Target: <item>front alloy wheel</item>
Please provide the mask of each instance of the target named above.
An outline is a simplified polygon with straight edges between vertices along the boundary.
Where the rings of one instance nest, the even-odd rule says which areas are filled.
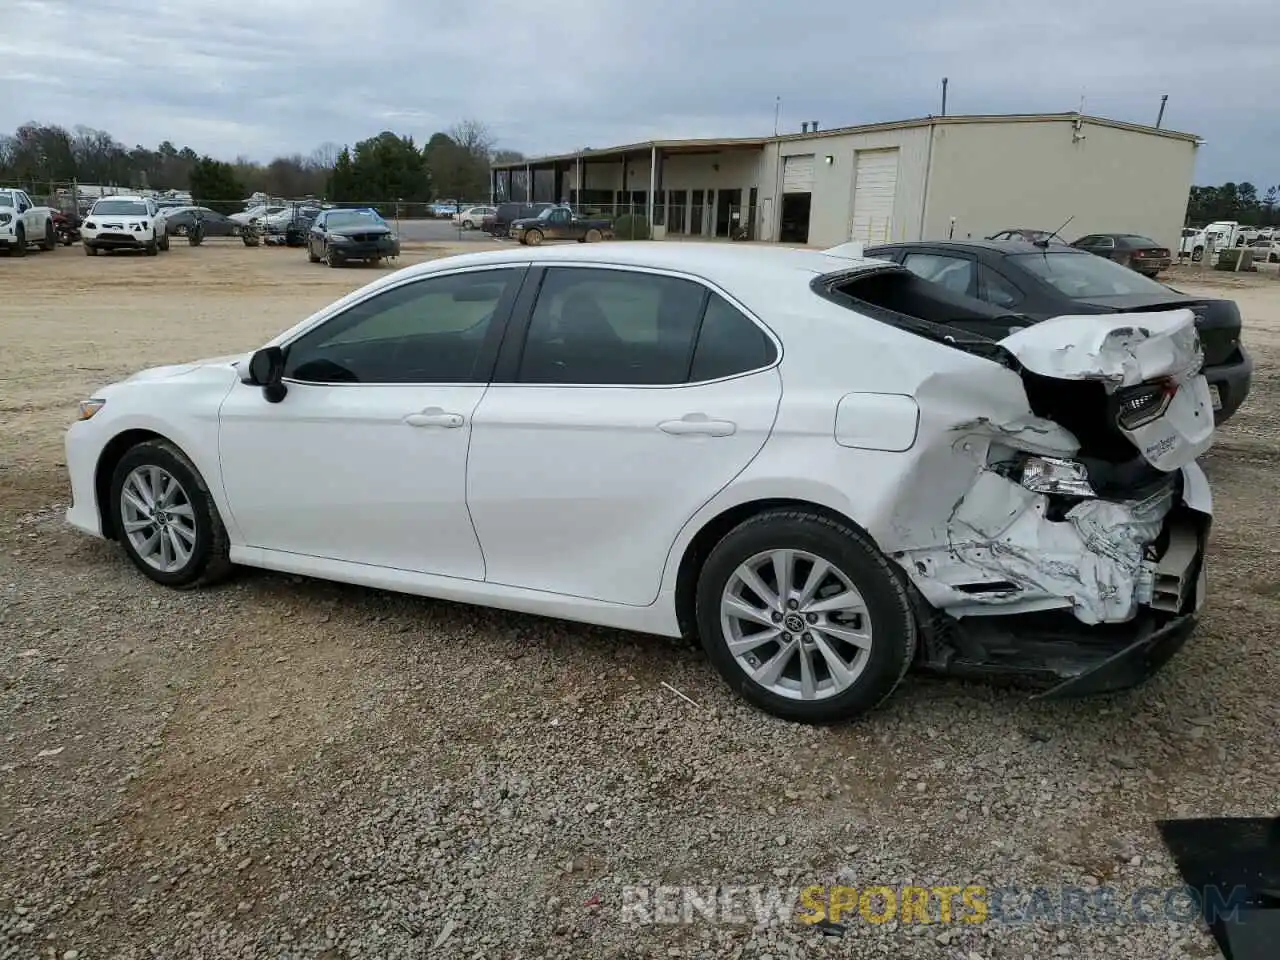
[[[124,480],[120,499],[121,529],[141,561],[161,573],[171,574],[182,569],[191,559],[198,537],[191,498],[176,478],[162,467],[147,464],[133,469]]]
[[[230,570],[227,535],[214,501],[199,471],[180,449],[167,441],[158,439],[141,443],[128,450],[116,465],[111,478],[112,528],[133,563],[152,580],[169,586],[182,587],[221,580]]]
[[[712,550],[700,572],[696,588],[697,627],[703,647],[721,676],[750,703],[785,719],[812,724],[844,720],[873,709],[897,687],[915,655],[916,625],[905,588],[889,561],[863,533],[843,521],[805,509],[777,509],[752,516],[726,535]]]

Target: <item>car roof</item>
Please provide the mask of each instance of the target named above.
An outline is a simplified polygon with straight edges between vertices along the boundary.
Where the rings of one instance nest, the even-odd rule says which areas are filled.
[[[966,240],[910,241],[875,245],[867,249],[927,247],[941,249],[949,249],[958,252],[984,250],[1007,254],[1052,252],[1078,254],[1088,256],[1093,254],[1069,246],[1065,243],[1051,246],[1047,248],[1029,241],[1013,239],[1006,240],[967,239]]]
[[[580,263],[667,270],[699,277],[724,286],[732,292],[742,283],[769,283],[769,278],[778,279],[784,276],[808,281],[819,275],[887,267],[883,261],[836,256],[817,250],[767,246],[749,247],[712,242],[638,243],[618,241],[586,245],[522,247],[462,254],[421,263],[396,272],[395,277],[426,276],[443,270],[462,267],[513,264],[552,265],[559,263]]]

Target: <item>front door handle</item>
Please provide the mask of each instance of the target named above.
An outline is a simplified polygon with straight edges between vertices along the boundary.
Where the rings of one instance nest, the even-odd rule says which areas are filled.
[[[455,428],[462,427],[465,418],[460,414],[448,412],[438,407],[429,407],[420,412],[409,414],[403,418],[406,424],[416,427],[432,427]]]
[[[669,420],[659,423],[658,428],[666,433],[679,436],[688,435],[701,435],[717,437],[730,436],[736,432],[736,424],[731,421],[712,419],[701,413],[690,413],[679,419]]]

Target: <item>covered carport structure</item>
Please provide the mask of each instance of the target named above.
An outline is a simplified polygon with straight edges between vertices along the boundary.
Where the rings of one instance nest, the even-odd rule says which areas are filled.
[[[614,216],[626,213],[644,214],[650,223],[667,233],[703,236],[729,236],[735,223],[745,222],[754,230],[761,163],[767,138],[648,141],[603,149],[586,148],[572,153],[494,164],[491,170],[491,191],[494,201],[551,202],[604,211]]]

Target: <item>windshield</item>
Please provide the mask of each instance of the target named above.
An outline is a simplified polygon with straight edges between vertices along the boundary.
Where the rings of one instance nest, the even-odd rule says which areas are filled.
[[[353,211],[338,213],[330,213],[326,220],[326,228],[342,228],[355,226],[384,225],[384,221],[375,213],[368,211]]]
[[[1168,293],[1168,288],[1116,262],[1090,254],[1080,253],[1046,252],[1033,254],[1018,254],[1010,258],[1028,272],[1044,280],[1068,297],[1084,299],[1159,293]]]
[[[96,203],[90,212],[93,215],[102,216],[106,215],[121,216],[147,216],[147,205],[141,201],[119,200],[101,200]]]

